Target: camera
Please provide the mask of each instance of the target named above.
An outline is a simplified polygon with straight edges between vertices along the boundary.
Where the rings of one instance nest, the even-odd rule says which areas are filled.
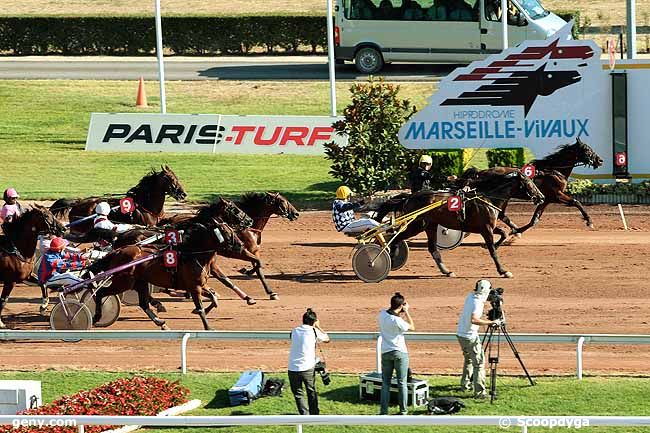
[[[487,299],[491,305],[491,309],[488,313],[488,320],[495,320],[504,319],[503,311],[502,306],[503,300],[503,296],[504,288],[496,288],[491,290],[490,291]]]
[[[324,361],[318,360],[314,368],[315,372],[317,372],[321,377],[323,384],[323,385],[328,386],[331,382],[331,380],[329,372],[327,372],[326,368],[326,364]]]

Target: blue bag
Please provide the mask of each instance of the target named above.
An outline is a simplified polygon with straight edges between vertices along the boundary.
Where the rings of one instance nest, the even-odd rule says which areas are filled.
[[[250,404],[255,399],[259,397],[262,391],[264,384],[264,373],[259,370],[251,370],[243,372],[235,384],[229,389],[228,393],[231,406],[234,406],[244,404]]]

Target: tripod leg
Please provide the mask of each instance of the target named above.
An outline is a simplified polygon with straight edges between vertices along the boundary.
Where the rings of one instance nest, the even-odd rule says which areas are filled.
[[[502,330],[505,337],[514,355],[519,362],[523,370],[531,385],[532,386],[536,385],[534,381],[530,375],[521,358],[519,353],[505,327],[506,326],[502,326]]]

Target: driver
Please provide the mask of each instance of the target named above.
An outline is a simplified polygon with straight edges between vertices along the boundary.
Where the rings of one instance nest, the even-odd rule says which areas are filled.
[[[446,183],[448,181],[454,181],[457,179],[455,175],[450,176],[438,175],[433,175],[430,171],[433,161],[431,156],[424,154],[419,158],[419,166],[414,169],[409,176],[411,188],[411,193],[415,193],[424,190],[431,190],[433,186]]]
[[[350,188],[342,185],[336,189],[336,200],[333,201],[332,212],[332,219],[335,224],[337,231],[345,233],[360,233],[381,225],[376,221],[369,218],[365,218],[355,219],[354,211],[363,205],[364,201],[353,203],[349,201],[353,194]]]
[[[135,228],[131,225],[127,224],[113,224],[108,218],[109,213],[110,215],[111,209],[109,203],[105,202],[101,202],[96,205],[95,210],[97,216],[94,220],[94,228],[108,230],[113,231],[117,233],[122,233]]]
[[[68,243],[66,240],[60,237],[53,237],[49,243],[48,249],[44,253],[38,271],[38,278],[40,283],[44,285],[47,283],[59,285],[63,286],[73,284],[84,280],[68,271],[74,271],[83,268],[86,264],[86,258],[80,254],[64,251]]]

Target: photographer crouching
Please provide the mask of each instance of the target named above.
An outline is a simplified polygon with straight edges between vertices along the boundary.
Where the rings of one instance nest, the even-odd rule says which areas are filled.
[[[300,415],[319,415],[319,410],[315,379],[317,369],[326,386],[330,380],[324,368],[324,363],[316,359],[316,346],[318,342],[328,343],[330,340],[328,336],[321,328],[316,314],[312,309],[307,309],[302,318],[302,325],[295,328],[291,331],[291,346],[288,367],[288,374],[291,390],[295,398],[298,411]],[[304,398],[303,384],[307,394],[307,405]]]
[[[487,398],[484,358],[482,343],[478,333],[480,326],[500,325],[502,320],[486,320],[481,317],[491,289],[491,283],[487,280],[478,280],[474,289],[465,300],[463,309],[459,319],[457,330],[457,338],[462,349],[464,357],[464,363],[461,381],[461,391],[473,391],[475,398],[483,399]]]

